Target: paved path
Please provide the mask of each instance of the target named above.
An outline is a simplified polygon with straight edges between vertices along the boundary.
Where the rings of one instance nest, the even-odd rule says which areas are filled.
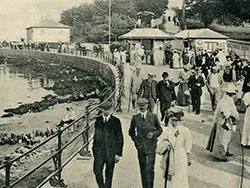
[[[234,141],[232,144],[232,151],[234,152],[235,156],[226,163],[215,161],[208,152],[204,149],[207,143],[209,133],[211,129],[211,121],[213,117],[211,112],[208,111],[210,104],[204,104],[202,110],[203,113],[199,116],[191,113],[185,112],[186,119],[183,123],[191,130],[193,141],[192,160],[192,166],[188,168],[189,176],[190,188],[238,188],[239,186],[241,167],[240,158],[239,141],[237,141],[238,137],[236,133],[233,135]],[[113,188],[140,188],[141,186],[138,160],[137,159],[137,153],[128,133],[132,112],[128,113],[126,108],[127,104],[126,98],[123,102],[124,113],[116,114],[121,120],[123,128],[124,138],[124,151],[123,156],[118,164],[116,165],[113,180]],[[77,156],[63,171],[62,175],[66,184],[67,184],[69,188],[98,188],[96,184],[92,169],[93,159],[87,160],[83,160]],[[163,181],[161,169],[159,168],[160,158],[157,155],[155,169],[155,188],[159,188],[163,187],[164,179]],[[250,152],[245,150],[246,158],[246,162],[245,175],[243,188],[250,188]],[[145,66],[142,75],[146,76],[146,71],[150,69],[151,72],[156,72],[160,69]],[[171,71],[167,69],[173,76],[177,74],[177,70]],[[48,188],[51,186],[47,184],[43,188]],[[126,87],[129,82],[126,79]],[[161,68],[161,74],[164,70]]]

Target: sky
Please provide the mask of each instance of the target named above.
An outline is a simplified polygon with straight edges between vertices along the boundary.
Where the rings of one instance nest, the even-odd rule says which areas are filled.
[[[41,22],[42,18],[53,19],[51,20],[59,21],[61,12],[75,6],[79,6],[80,4],[87,3],[92,3],[94,0],[0,0],[0,41],[3,41],[5,39],[9,41],[12,40],[18,40],[22,37],[26,38],[26,32],[25,28],[32,26],[37,25]]]
[[[25,28],[32,26],[37,25],[41,22],[42,18],[53,19],[51,20],[59,21],[61,12],[64,10],[70,9],[71,7],[78,6],[83,3],[91,3],[95,0],[0,0],[0,41],[6,40],[11,41],[15,40],[19,41],[21,37],[26,38],[26,32]],[[170,4],[178,5],[184,0],[170,0]]]

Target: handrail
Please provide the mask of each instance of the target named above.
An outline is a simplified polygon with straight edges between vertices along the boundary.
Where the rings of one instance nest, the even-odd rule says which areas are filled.
[[[94,126],[94,122],[89,123],[89,118],[91,113],[96,111],[102,103],[111,99],[111,98],[115,98],[111,102],[115,104],[114,109],[115,110],[120,107],[121,100],[120,98],[122,93],[124,81],[124,72],[121,61],[113,57],[107,56],[107,54],[103,55],[104,56],[95,57],[96,54],[91,53],[89,54],[90,58],[101,62],[107,62],[116,66],[118,74],[117,78],[115,73],[115,79],[118,78],[115,89],[106,99],[97,105],[92,108],[91,104],[87,106],[85,114],[80,117],[68,125],[64,127],[58,127],[57,132],[25,153],[17,157],[11,159],[7,157],[4,165],[0,166],[0,170],[4,168],[6,169],[5,180],[5,187],[10,188],[17,185],[40,168],[53,159],[54,164],[56,169],[45,179],[36,187],[40,187],[39,188],[56,176],[58,178],[57,183],[63,187],[63,181],[61,178],[61,173],[64,167],[83,149],[88,151],[88,146],[90,142],[93,138],[93,134],[89,139],[89,129]],[[56,151],[51,155],[33,168],[20,178],[11,183],[11,176],[10,178],[11,170],[11,165],[16,162],[38,149],[45,145],[50,141],[57,137],[58,139],[58,146]],[[77,134],[69,140],[66,144],[62,145],[62,133],[69,129],[71,127],[75,125],[81,121],[85,122],[84,128]],[[84,144],[80,147],[72,154],[68,157],[64,163],[62,163],[61,158],[62,152],[78,138],[81,136],[83,136]],[[89,57],[83,56],[85,58],[89,58]],[[118,95],[115,94],[118,92]]]

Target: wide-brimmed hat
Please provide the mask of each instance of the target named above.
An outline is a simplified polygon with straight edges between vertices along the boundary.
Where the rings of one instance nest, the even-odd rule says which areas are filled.
[[[244,103],[246,106],[250,105],[250,92],[248,92],[244,95],[243,99]]]
[[[152,72],[148,72],[148,76],[150,77],[154,77],[155,76]]]
[[[137,100],[137,104],[140,106],[144,106],[148,104],[150,102],[145,98],[140,98]]]
[[[167,117],[173,120],[181,121],[182,117],[184,116],[184,112],[182,110],[175,107],[171,107],[167,112]]]
[[[218,71],[220,69],[216,66],[214,66],[213,65],[212,70]]]
[[[102,105],[99,106],[101,109],[108,110],[112,108],[112,103],[110,101],[106,101],[100,104]]]
[[[227,83],[229,84],[225,87],[227,88],[224,88],[224,91],[228,93],[236,94],[237,93],[237,89],[234,85],[233,83]]]

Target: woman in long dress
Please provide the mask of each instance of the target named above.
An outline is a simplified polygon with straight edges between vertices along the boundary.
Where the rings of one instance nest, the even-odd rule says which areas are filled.
[[[244,146],[250,146],[250,107],[249,109],[250,101],[250,92],[249,92],[245,94],[243,98],[243,101],[247,108],[246,111],[245,115],[244,124],[242,139],[241,144]]]
[[[173,57],[172,56],[173,60],[173,68],[176,68],[177,69],[181,67],[180,64],[180,56],[177,50],[174,50]]]
[[[225,91],[226,92],[223,97],[219,102],[216,109],[214,117],[213,128],[212,128],[206,149],[211,152],[212,155],[219,160],[225,162],[229,160],[225,157],[229,157],[233,155],[234,154],[229,153],[229,147],[231,140],[232,131],[235,131],[235,127],[234,123],[239,117],[238,112],[234,103],[233,97],[236,93],[236,88],[233,83],[229,83]]]
[[[191,74],[190,70],[189,65],[184,65],[183,70],[184,68],[184,70],[180,72],[179,77],[180,82],[179,85],[177,96],[177,104],[181,106],[187,106],[189,103],[189,96],[187,96],[185,95],[185,91],[188,91],[188,81]]]
[[[189,188],[188,175],[187,167],[191,164],[189,158],[191,152],[192,146],[192,138],[189,129],[179,124],[183,115],[183,112],[173,107],[168,110],[168,116],[170,120],[169,126],[164,128],[160,143],[166,141],[168,148],[168,152],[163,157],[161,161],[161,167],[163,170],[163,175],[165,179],[165,185],[167,185],[167,188]]]

